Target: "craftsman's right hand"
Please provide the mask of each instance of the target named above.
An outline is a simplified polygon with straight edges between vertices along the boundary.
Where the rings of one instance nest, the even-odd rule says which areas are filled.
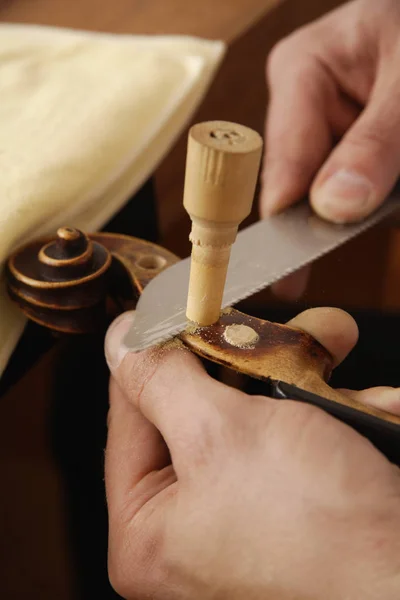
[[[312,206],[317,213],[327,220],[341,223],[360,220],[370,214],[384,201],[400,174],[400,0],[353,0],[289,35],[273,49],[268,59],[267,70],[270,98],[265,135],[265,157],[262,176],[263,181],[260,205],[261,216],[265,217],[282,210],[309,194]],[[273,287],[281,297],[295,298],[300,295],[306,284],[305,272],[301,271]]]
[[[185,348],[173,346],[137,354],[128,354],[122,340],[134,316],[126,314],[113,324],[106,337],[106,354],[111,371],[109,424],[105,476],[109,517],[109,575],[117,593],[130,600],[266,600],[398,600],[400,596],[400,472],[363,437],[319,409],[300,403],[247,395],[214,380],[206,374],[199,360]],[[357,341],[357,327],[349,315],[334,309],[315,309],[301,314],[289,324],[312,334],[340,362]],[[357,397],[361,400],[372,401],[400,413],[399,390],[381,389]]]

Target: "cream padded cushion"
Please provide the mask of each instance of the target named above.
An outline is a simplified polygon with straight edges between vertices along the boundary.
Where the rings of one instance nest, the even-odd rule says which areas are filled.
[[[15,247],[35,237],[52,233],[61,225],[78,226],[90,232],[100,229],[152,173],[185,127],[207,91],[225,50],[223,42],[176,36],[139,36],[103,34],[28,25],[0,24],[0,259],[2,267],[7,256]],[[0,375],[4,369],[26,322],[7,298],[3,278],[0,285]]]

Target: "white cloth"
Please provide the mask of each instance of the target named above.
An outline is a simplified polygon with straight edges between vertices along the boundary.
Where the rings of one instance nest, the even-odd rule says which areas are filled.
[[[225,47],[222,42],[179,36],[139,36],[104,34],[28,25],[0,24],[0,266],[3,272],[6,257],[16,246],[38,236],[51,234],[61,225],[75,226],[90,232],[100,229],[141,186],[154,170],[186,125],[203,98],[224,55]],[[25,320],[7,297],[3,277],[0,281],[0,376],[24,328]]]

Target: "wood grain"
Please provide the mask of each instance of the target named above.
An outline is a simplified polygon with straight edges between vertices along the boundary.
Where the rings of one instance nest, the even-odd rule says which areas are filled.
[[[217,321],[220,314],[231,248],[236,238],[239,224],[250,214],[259,171],[263,144],[261,136],[253,130],[242,125],[225,121],[210,121],[194,125],[189,131],[184,190],[184,206],[192,221],[190,240],[192,244],[191,263],[186,315],[189,320],[200,325],[211,325]]]
[[[209,327],[203,327],[181,334],[180,339],[197,354],[249,376],[266,381],[282,381],[347,407],[378,418],[383,421],[400,426],[400,417],[377,408],[361,404],[341,391],[330,387],[327,382],[331,374],[333,360],[329,352],[310,335],[296,328],[251,317],[234,309],[229,309],[220,316],[219,322]],[[245,326],[257,335],[255,343],[249,347],[235,347],[225,337],[226,328],[233,325]]]

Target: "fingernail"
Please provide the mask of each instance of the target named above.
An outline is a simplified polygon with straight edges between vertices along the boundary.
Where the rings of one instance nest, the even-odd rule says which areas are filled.
[[[370,181],[364,176],[350,170],[342,169],[335,173],[323,183],[321,187],[316,189],[312,195],[312,203],[316,211],[322,217],[338,223],[342,223],[360,219],[368,215],[372,210],[374,206],[374,189]]]
[[[121,363],[128,351],[128,349],[123,342],[125,335],[129,329],[134,319],[135,311],[129,311],[124,313],[114,320],[107,332],[105,339],[105,355],[110,371],[114,371]]]

